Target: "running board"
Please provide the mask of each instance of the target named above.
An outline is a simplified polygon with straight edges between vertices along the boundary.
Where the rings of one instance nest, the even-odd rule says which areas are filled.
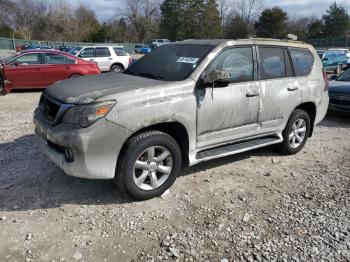
[[[270,137],[260,138],[248,141],[232,144],[217,148],[211,149],[197,153],[196,158],[198,163],[199,162],[219,158],[240,153],[267,146],[275,144],[282,143],[284,139],[280,136],[278,137]]]

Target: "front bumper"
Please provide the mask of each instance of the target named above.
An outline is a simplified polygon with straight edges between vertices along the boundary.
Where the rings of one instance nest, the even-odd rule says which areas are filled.
[[[35,133],[39,140],[40,146],[49,158],[68,175],[84,178],[93,179],[114,179],[116,166],[119,153],[123,144],[131,134],[130,131],[103,118],[99,120],[88,128],[80,128],[79,126],[70,124],[60,124],[52,127],[37,108],[34,115]],[[74,161],[70,162],[65,160],[64,149],[69,148],[73,151]]]

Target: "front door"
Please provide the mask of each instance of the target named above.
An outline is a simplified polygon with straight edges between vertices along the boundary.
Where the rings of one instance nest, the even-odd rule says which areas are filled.
[[[4,67],[4,73],[5,77],[9,82],[10,87],[14,89],[23,88],[39,88],[43,87],[43,74],[41,69],[43,62],[43,58],[42,53],[29,53],[18,57],[10,62],[9,64]]]
[[[197,103],[197,148],[202,149],[234,141],[235,140],[255,135],[258,126],[259,96],[259,82],[255,81],[256,77],[256,66],[254,62],[255,51],[251,46],[238,47],[226,49],[219,54],[202,74],[208,74],[215,70],[223,70],[230,74],[231,82],[227,87],[199,87],[196,89]]]
[[[95,60],[98,64],[99,67],[101,71],[110,71],[111,66],[113,61],[109,48],[105,47],[96,47],[95,50]]]

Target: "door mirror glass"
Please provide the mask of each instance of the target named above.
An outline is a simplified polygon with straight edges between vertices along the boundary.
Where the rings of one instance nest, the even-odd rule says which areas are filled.
[[[12,63],[13,67],[17,67],[19,64],[19,62],[17,61],[15,61]]]
[[[225,71],[223,70],[215,70],[210,73],[203,76],[203,84],[206,86],[212,85],[215,87],[224,87],[229,85],[231,81],[230,75]]]

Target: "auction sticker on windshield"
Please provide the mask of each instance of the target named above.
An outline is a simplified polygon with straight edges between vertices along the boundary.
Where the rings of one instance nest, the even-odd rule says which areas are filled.
[[[199,59],[200,58],[188,57],[181,57],[176,61],[179,63],[184,63],[195,64]]]

